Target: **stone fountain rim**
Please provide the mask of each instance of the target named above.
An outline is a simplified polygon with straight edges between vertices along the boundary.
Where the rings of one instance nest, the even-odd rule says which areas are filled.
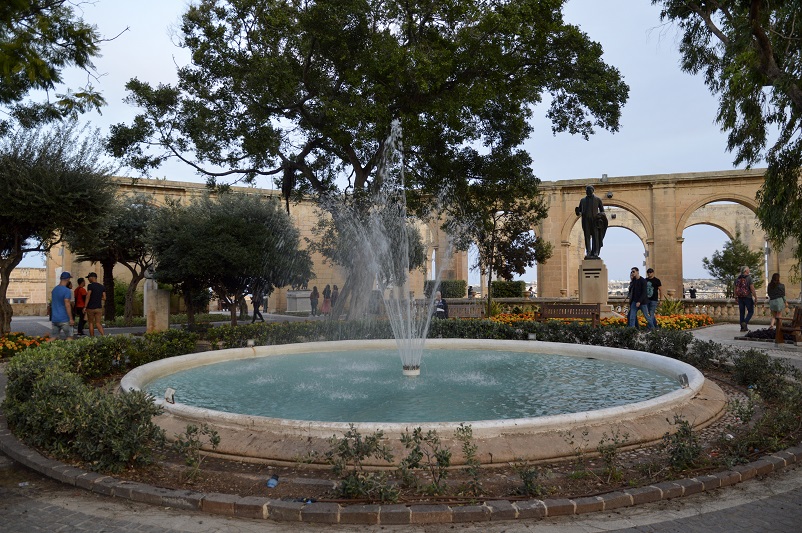
[[[688,378],[688,386],[645,401],[590,411],[526,418],[469,421],[475,434],[529,431],[536,431],[596,424],[612,420],[629,420],[668,410],[689,402],[704,388],[706,380],[703,374],[693,366],[677,360],[651,353],[610,347],[531,341],[472,339],[428,339],[425,346],[430,349],[444,348],[473,350],[488,349],[504,349],[529,353],[545,353],[584,358],[591,357],[604,360],[620,362],[656,371],[673,378],[685,373]],[[122,391],[141,390],[152,380],[165,375],[190,368],[225,361],[324,351],[340,351],[395,348],[396,344],[394,339],[314,342],[239,348],[193,353],[152,362],[134,369],[123,377],[120,383]],[[168,403],[162,398],[154,398],[155,402],[163,407],[166,413],[179,419],[212,421],[217,424],[259,430],[270,430],[322,437],[347,430],[352,426],[361,431],[373,431],[380,427],[386,434],[399,435],[408,430],[410,426],[419,426],[440,431],[452,431],[461,425],[456,422],[360,422],[356,423],[284,419],[224,412],[176,403]]]

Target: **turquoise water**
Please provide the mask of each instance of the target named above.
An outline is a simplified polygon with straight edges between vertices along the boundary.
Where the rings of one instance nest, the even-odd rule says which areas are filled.
[[[218,363],[183,371],[154,380],[144,388],[156,397],[162,397],[167,386],[176,389],[175,402],[226,412],[290,419],[342,422],[454,422],[535,417],[593,410],[651,399],[680,388],[676,381],[656,372],[615,362],[555,355],[500,351],[456,350],[425,350],[419,377],[403,377],[396,350],[335,352],[274,356]]]

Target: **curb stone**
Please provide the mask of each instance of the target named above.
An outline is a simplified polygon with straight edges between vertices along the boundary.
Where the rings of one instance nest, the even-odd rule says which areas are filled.
[[[102,495],[146,503],[233,517],[325,524],[357,524],[372,525],[456,523],[525,519],[572,515],[603,511],[686,496],[729,486],[777,471],[802,461],[802,444],[760,458],[750,463],[709,475],[663,482],[649,486],[612,492],[592,497],[518,501],[490,500],[481,505],[453,506],[442,504],[345,505],[323,502],[308,503],[215,493],[203,493],[185,490],[164,489],[83,470],[45,457],[25,445],[8,430],[4,418],[0,418],[0,450],[14,461],[55,480]]]

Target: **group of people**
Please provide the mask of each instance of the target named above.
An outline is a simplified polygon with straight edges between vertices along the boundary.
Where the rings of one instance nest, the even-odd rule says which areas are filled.
[[[321,295],[317,287],[314,285],[309,297],[311,310],[309,315],[314,316],[326,315],[330,314],[337,302],[339,295],[339,290],[337,285],[331,287],[328,283],[322,291],[323,301],[319,308],[320,297]]]
[[[749,332],[748,324],[754,313],[754,305],[757,300],[757,296],[753,279],[748,266],[743,266],[734,283],[733,293],[738,303],[739,309],[740,332]],[[770,327],[774,328],[779,323],[782,313],[787,306],[785,287],[780,281],[780,273],[774,273],[767,287],[767,292],[771,317]]]
[[[637,327],[637,314],[640,310],[647,322],[648,330],[657,327],[656,320],[656,310],[662,297],[661,281],[655,277],[653,268],[648,269],[646,278],[641,277],[637,267],[632,267],[630,274],[629,298],[628,327]],[[742,266],[734,284],[734,296],[738,303],[739,309],[740,332],[747,332],[749,323],[754,313],[754,305],[758,298],[749,266]],[[774,273],[767,288],[771,318],[770,327],[774,328],[787,306],[785,287],[780,281],[779,273]]]
[[[59,284],[55,286],[51,293],[50,318],[52,326],[51,331],[51,340],[59,339],[63,336],[69,340],[75,336],[84,336],[84,327],[88,324],[90,337],[94,337],[96,327],[100,335],[106,335],[102,325],[102,315],[106,297],[105,286],[97,282],[97,273],[91,272],[85,277],[90,281],[87,286],[84,278],[77,278],[77,288],[72,289],[72,275],[67,271],[61,273]],[[72,332],[77,319],[77,332]]]
[[[651,330],[657,328],[656,315],[656,310],[662,295],[662,282],[656,277],[652,268],[647,269],[646,274],[646,278],[641,277],[639,267],[632,267],[630,274],[630,282],[628,296],[630,304],[628,315],[628,327],[638,327],[637,315],[639,309],[646,320],[648,329]]]

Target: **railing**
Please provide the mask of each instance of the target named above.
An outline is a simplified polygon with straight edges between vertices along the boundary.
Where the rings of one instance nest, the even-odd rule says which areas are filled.
[[[706,314],[712,317],[717,322],[730,322],[737,323],[739,319],[739,308],[736,300],[719,298],[713,299],[697,299],[683,299],[683,313]],[[449,317],[483,317],[487,301],[481,298],[473,299],[448,299]],[[562,298],[499,298],[493,300],[501,305],[505,312],[511,312],[516,307],[524,311],[534,305],[545,303],[563,303],[577,300]],[[760,299],[756,302],[752,322],[759,324],[769,324],[771,316],[767,299]],[[617,313],[626,314],[628,307],[628,301],[622,297],[609,297],[608,302]],[[788,300],[788,308],[782,313],[784,318],[793,318],[794,308],[800,304],[800,300]]]

